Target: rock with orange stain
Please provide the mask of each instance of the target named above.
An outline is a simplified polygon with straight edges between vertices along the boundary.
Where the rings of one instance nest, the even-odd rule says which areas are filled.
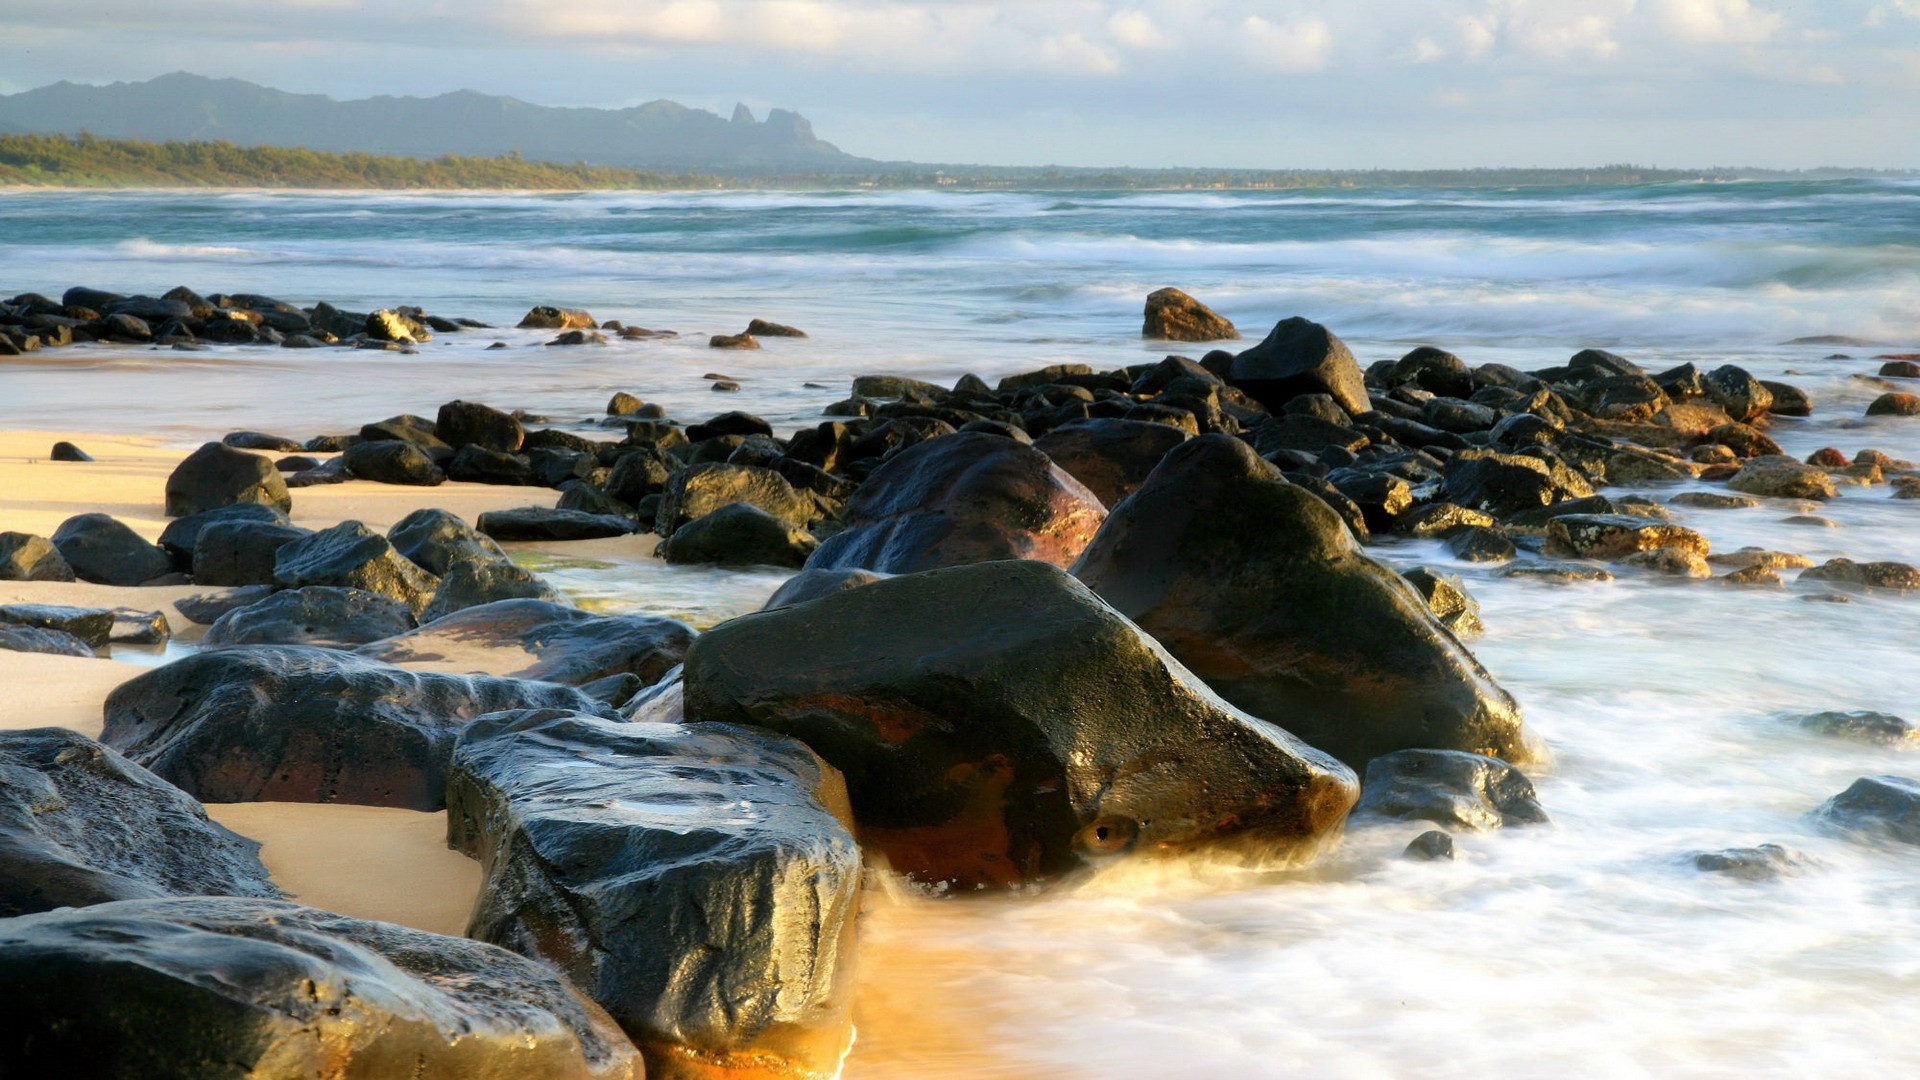
[[[846,529],[826,541],[806,562],[809,569],[862,569],[899,574],[994,560],[1032,559],[1063,566],[1072,563],[1106,517],[1106,508],[1089,489],[1035,448],[994,434],[962,432],[927,440],[900,451],[876,469],[846,506]]]
[[[1073,570],[1084,583],[1165,645],[1172,654],[1235,705],[1358,767],[1379,754],[1406,748],[1454,749],[1517,759],[1526,753],[1519,708],[1401,577],[1363,554],[1335,513],[1237,440],[1212,434],[1191,440],[1170,452],[1141,489],[1113,514]]]
[[[845,774],[860,838],[916,880],[973,890],[1039,882],[1121,853],[1249,846],[1295,853],[1337,828],[1358,793],[1354,774],[1340,763],[1222,701],[1137,627],[1056,566],[1035,561],[999,561],[894,577],[724,623],[695,640],[683,669],[686,719],[762,726],[798,737]]]
[[[840,775],[798,741],[764,730],[723,725],[615,721],[558,710],[530,710],[483,717],[463,733],[448,786],[450,844],[482,861],[486,876],[467,934],[546,962],[604,1007],[642,1048],[653,1077],[831,1077],[850,1045],[851,937],[859,892],[862,854],[848,828],[845,787]]]
[[[270,900],[198,897],[123,901],[0,921],[0,1075],[50,1077],[247,1077],[259,1080],[401,1076],[423,1080],[640,1080],[645,1070],[637,1050],[606,1014],[546,968],[498,947]]]

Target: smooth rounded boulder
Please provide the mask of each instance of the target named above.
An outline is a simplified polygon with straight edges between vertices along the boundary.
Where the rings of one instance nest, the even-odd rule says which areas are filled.
[[[447,764],[460,729],[486,712],[550,706],[598,713],[603,707],[572,688],[544,682],[411,671],[347,653],[300,646],[246,646],[192,655],[124,682],[107,697],[101,741],[203,802],[336,802],[431,811],[443,807]]]
[[[876,469],[846,506],[844,530],[824,542],[806,564],[809,569],[863,569],[898,574],[997,560],[1030,559],[1064,567],[1073,561],[1105,520],[1107,509],[1088,488],[1034,447],[983,432],[963,432],[922,442],[897,453]]]
[[[632,673],[651,686],[681,662],[695,634],[691,628],[677,620],[652,616],[600,614],[544,600],[527,598],[503,600],[463,609],[387,640],[361,647],[359,654],[388,663],[425,670],[472,672],[580,686],[613,675]]]
[[[172,561],[160,547],[147,541],[127,525],[105,514],[88,512],[68,519],[60,525],[50,540],[80,581],[117,586],[137,586],[166,574],[172,569]]]
[[[1233,324],[1190,295],[1177,288],[1167,287],[1150,293],[1145,302],[1142,336],[1148,339],[1194,342],[1237,339],[1241,336]]]
[[[439,580],[400,555],[386,538],[357,521],[350,521],[298,539],[277,549],[274,580],[285,588],[324,585],[360,589],[400,601],[417,614],[426,609]]]
[[[1114,418],[1089,418],[1061,424],[1034,441],[1034,447],[1088,488],[1106,507],[1113,507],[1139,487],[1167,452],[1190,437],[1184,430],[1166,424]]]
[[[291,497],[283,478],[269,458],[218,442],[208,442],[181,461],[168,478],[165,489],[165,511],[168,517],[183,517],[234,505],[259,505],[271,507],[284,514],[291,511]]]
[[[1208,434],[1175,448],[1136,494],[1118,506],[1073,570],[1094,592],[1149,633],[1228,701],[1356,767],[1385,752],[1411,748],[1467,750],[1517,760],[1527,753],[1519,709],[1404,579],[1363,553],[1339,517],[1312,493],[1292,484],[1238,439]]]
[[[732,503],[748,503],[801,528],[820,516],[815,503],[807,494],[798,490],[780,474],[768,468],[727,463],[703,463],[673,473],[664,484],[653,528],[662,538],[670,538],[679,527]]]
[[[1263,341],[1233,358],[1228,381],[1276,413],[1295,396],[1326,393],[1351,416],[1372,410],[1361,369],[1346,345],[1322,325],[1297,316],[1279,322]]]
[[[356,443],[346,448],[340,458],[351,477],[384,484],[412,486],[437,486],[446,482],[447,476],[426,450],[411,442],[395,439]]]
[[[749,503],[731,503],[679,527],[659,549],[659,554],[668,564],[702,564],[728,566],[768,565],[800,568],[817,547],[817,541],[804,530]]]
[[[0,920],[0,1075],[27,1077],[138,1077],[144,1080],[294,1080],[407,1077],[411,1080],[642,1080],[643,1067],[637,1051],[605,1014],[541,965],[494,946],[350,917],[281,901],[232,898],[174,898],[126,901]]]
[[[455,514],[438,508],[426,508],[411,512],[394,525],[387,533],[389,541],[400,555],[434,575],[445,576],[457,562],[506,560],[506,553],[495,542]]]
[[[539,575],[504,559],[486,561],[465,561],[457,564],[442,578],[431,602],[420,615],[420,623],[425,624],[465,609],[509,599],[533,599],[571,606],[571,601],[558,589]]]
[[[280,895],[258,857],[259,845],[211,821],[197,801],[111,749],[61,727],[0,732],[0,917],[132,899],[216,895],[276,898]]]
[[[844,820],[846,797],[841,777],[801,743],[766,730],[709,724],[633,723],[543,709],[485,717],[462,734],[449,784],[448,843],[480,861],[486,875],[466,933],[551,965],[606,1009],[644,1051],[654,1076],[834,1076],[851,1040],[852,941],[861,877],[861,853]]]
[[[727,622],[700,635],[686,654],[683,695],[686,720],[765,727],[800,739],[845,775],[861,839],[914,879],[968,890],[1044,881],[1131,852],[1221,851],[1300,854],[1337,828],[1358,794],[1353,772],[1279,729],[1229,707],[1144,633],[1059,568],[1035,561],[1000,561],[895,577]]]
[[[364,590],[327,586],[312,586],[283,590],[218,616],[201,640],[202,646],[208,649],[270,644],[308,645],[327,648],[349,648],[405,633],[417,624],[409,608],[402,603]]]

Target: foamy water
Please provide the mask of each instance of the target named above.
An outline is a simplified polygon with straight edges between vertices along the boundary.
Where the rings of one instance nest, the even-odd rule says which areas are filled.
[[[1920,421],[1861,420],[1878,348],[1779,345],[1793,336],[1838,332],[1920,349],[1920,187],[1857,183],[1516,192],[536,196],[16,195],[0,196],[0,292],[76,284],[155,292],[178,283],[363,307],[402,301],[509,325],[533,302],[580,303],[599,316],[688,332],[679,341],[547,350],[533,331],[443,337],[413,357],[343,352],[90,350],[0,365],[0,425],[162,432],[185,442],[240,426],[312,435],[463,396],[585,420],[617,388],[663,403],[684,420],[744,407],[786,428],[812,422],[855,373],[887,371],[946,381],[1072,360],[1110,368],[1165,352],[1137,339],[1140,297],[1171,283],[1207,298],[1250,333],[1296,312],[1328,322],[1367,363],[1429,340],[1477,361],[1544,367],[1589,344],[1614,348],[1648,367],[1735,362],[1813,393],[1815,417],[1778,422],[1771,433],[1795,455],[1828,445],[1920,460]],[[1782,718],[1823,709],[1880,709],[1920,720],[1918,601],[1864,596],[1849,604],[1639,577],[1572,586],[1501,580],[1427,542],[1396,541],[1372,549],[1394,565],[1438,564],[1467,578],[1489,630],[1472,645],[1551,749],[1551,763],[1531,769],[1552,824],[1458,837],[1459,862],[1416,865],[1397,856],[1424,824],[1353,824],[1340,848],[1309,869],[1251,874],[1189,865],[1142,868],[1038,897],[957,902],[878,894],[866,917],[869,969],[850,1077],[1487,1076],[1815,1076],[1920,1072],[1920,850],[1826,837],[1804,815],[1862,774],[1920,774],[1914,755],[1817,738]],[[1753,543],[1812,556],[1920,561],[1919,505],[1850,486],[1819,510],[1837,529],[1788,524],[1797,507],[1675,511],[1723,552]],[[577,560],[540,566],[587,603],[713,622],[760,606],[780,575]],[[1765,843],[1807,856],[1803,872],[1762,884],[1696,872],[1691,852]],[[799,324],[814,335],[743,355],[703,349],[704,333],[738,330],[753,315]],[[708,393],[706,372],[740,376],[742,394]],[[1663,500],[1696,484],[1644,490]]]

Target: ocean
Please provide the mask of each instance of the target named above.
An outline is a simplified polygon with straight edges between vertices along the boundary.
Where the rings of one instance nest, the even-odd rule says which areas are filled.
[[[1332,327],[1366,364],[1433,343],[1474,362],[1545,368],[1588,346],[1612,349],[1647,368],[1734,363],[1809,391],[1815,415],[1770,429],[1789,453],[1870,447],[1920,461],[1920,421],[1861,418],[1866,403],[1898,381],[1873,379],[1879,353],[1920,351],[1920,183],[1846,181],[1497,190],[1068,193],[854,192],[516,194],[17,192],[0,193],[0,295],[81,285],[154,295],[176,285],[361,309],[408,303],[502,328],[439,336],[414,354],[228,347],[197,353],[89,346],[0,361],[0,427],[136,432],[186,444],[243,427],[305,437],[465,398],[590,423],[615,389],[661,403],[683,421],[744,408],[786,430],[814,422],[859,373],[894,373],[946,383],[1072,361],[1109,369],[1194,349],[1140,340],[1141,299],[1165,284],[1187,289],[1257,338],[1278,319],[1302,314]],[[848,1077],[1039,1076],[1587,1077],[1901,1074],[1920,1069],[1920,850],[1824,836],[1805,813],[1862,775],[1920,775],[1914,752],[1824,740],[1787,720],[1802,711],[1875,708],[1920,721],[1918,601],[1879,596],[1816,604],[1796,588],[1768,592],[1641,576],[1572,586],[1502,579],[1428,541],[1387,540],[1370,551],[1399,568],[1423,563],[1460,574],[1481,604],[1488,633],[1470,643],[1551,751],[1531,772],[1552,824],[1457,836],[1459,861],[1424,865],[1397,857],[1423,825],[1354,823],[1339,848],[1308,868],[1132,867],[1073,891],[962,901],[902,897],[870,915],[868,993],[906,999],[862,1031]],[[1920,561],[1919,507],[1878,487],[1851,487],[1817,511],[1832,527],[1792,523],[1793,507],[1674,511],[1722,552],[1756,544],[1813,557]],[[756,608],[782,575],[562,559],[541,567],[589,603],[711,622]],[[584,306],[598,318],[681,332],[669,340],[550,349],[544,333],[510,329],[529,306]],[[1776,842],[1806,857],[1801,872],[1759,884],[1696,871],[1691,853]],[[704,346],[758,316],[810,333],[743,354]],[[707,374],[736,377],[740,393],[711,393]],[[1708,484],[1639,489],[1659,500]],[[1785,343],[1836,334],[1862,343]]]

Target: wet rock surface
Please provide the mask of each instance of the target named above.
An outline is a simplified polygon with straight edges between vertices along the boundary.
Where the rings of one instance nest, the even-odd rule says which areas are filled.
[[[659,554],[669,564],[708,564],[726,566],[768,565],[800,568],[819,545],[810,533],[749,503],[731,503],[683,525],[659,548]]]
[[[1425,820],[1453,828],[1490,829],[1511,825],[1541,823],[1548,820],[1529,779],[1502,760],[1484,755],[1444,750],[1402,750],[1378,757],[1368,764],[1356,815]]]
[[[360,648],[362,655],[392,664],[459,663],[465,670],[500,676],[576,685],[623,673],[634,673],[650,686],[682,661],[695,633],[681,621],[659,617],[598,614],[543,599],[510,599],[462,609],[412,631]]]
[[[70,635],[94,649],[102,649],[110,643],[116,617],[112,610],[47,604],[0,604],[0,625],[4,625],[51,630]]]
[[[276,644],[307,645],[329,648],[348,648],[401,634],[416,626],[411,609],[398,601],[362,590],[327,586],[310,586],[276,592],[248,605],[220,614],[201,640],[205,648]]]
[[[357,521],[348,521],[286,544],[277,551],[274,580],[286,589],[320,585],[358,589],[397,600],[416,613],[424,611],[438,585],[437,579],[400,555],[386,538]]]
[[[476,523],[477,530],[495,541],[572,541],[608,538],[629,535],[635,531],[634,522],[621,516],[588,513],[574,510],[539,508],[520,508],[487,512],[480,515]]]
[[[1893,841],[1904,844],[1920,845],[1920,781],[1900,776],[1861,777],[1844,791],[1822,804],[1809,815],[1816,825],[1832,833]]]

